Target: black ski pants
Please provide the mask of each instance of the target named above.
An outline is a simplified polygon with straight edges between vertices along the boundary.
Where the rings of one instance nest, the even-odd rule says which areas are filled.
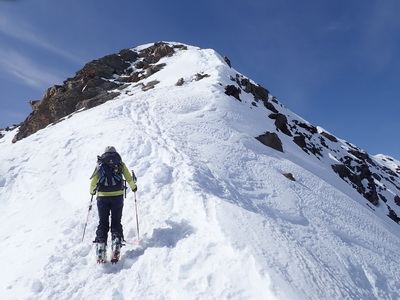
[[[115,236],[123,239],[123,230],[121,222],[123,208],[124,202],[123,195],[114,196],[97,197],[97,203],[99,219],[99,224],[97,228],[96,235],[96,242],[103,243],[107,244],[108,232],[110,228],[109,224],[110,214],[111,212],[111,234],[113,238]]]

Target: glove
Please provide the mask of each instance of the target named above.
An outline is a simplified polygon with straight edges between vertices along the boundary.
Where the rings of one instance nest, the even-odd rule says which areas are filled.
[[[131,190],[134,192],[138,191],[137,190],[137,186],[133,189]]]
[[[91,195],[95,195],[96,193],[96,191],[94,191],[90,192]]]

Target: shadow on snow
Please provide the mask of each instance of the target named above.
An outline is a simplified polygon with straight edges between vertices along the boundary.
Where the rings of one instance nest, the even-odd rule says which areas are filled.
[[[131,268],[133,264],[137,261],[139,257],[145,253],[146,249],[151,248],[174,248],[180,240],[184,239],[195,232],[194,228],[190,225],[188,221],[182,220],[181,222],[167,221],[166,222],[169,227],[165,228],[160,228],[154,229],[151,237],[149,238],[144,237],[141,241],[140,245],[138,245],[136,249],[128,250],[123,254],[121,261],[123,264],[122,269],[127,269]]]

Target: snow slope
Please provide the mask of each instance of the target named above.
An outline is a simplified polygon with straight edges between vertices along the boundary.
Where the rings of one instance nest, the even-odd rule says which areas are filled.
[[[77,113],[66,119],[14,144],[9,143],[16,132],[8,132],[0,142],[0,208],[1,228],[0,292],[2,299],[365,299],[400,299],[400,292],[400,249],[399,226],[388,218],[383,211],[369,209],[366,200],[324,165],[281,136],[286,148],[283,154],[263,145],[254,138],[269,129],[276,131],[265,107],[251,105],[252,95],[241,95],[242,103],[224,94],[224,85],[229,84],[229,76],[235,74],[213,50],[191,47],[163,60],[168,66],[147,79],[161,82],[145,93],[136,85],[127,86],[118,98],[95,108]],[[98,213],[94,210],[90,214],[85,239],[81,241],[89,204],[89,179],[98,156],[108,144],[115,146],[129,168],[134,169],[138,177],[138,214],[142,241],[140,245],[135,244],[136,224],[133,193],[128,193],[125,203],[123,222],[127,246],[123,248],[122,260],[116,265],[96,265],[93,243]],[[199,81],[194,80],[196,72],[211,75]],[[288,180],[282,173],[292,173],[296,181]],[[174,86],[181,76],[184,80],[183,86]]]

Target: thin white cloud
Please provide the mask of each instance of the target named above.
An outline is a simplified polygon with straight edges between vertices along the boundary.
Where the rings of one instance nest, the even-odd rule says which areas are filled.
[[[21,20],[11,20],[6,16],[2,15],[0,19],[0,33],[9,36],[18,40],[24,43],[28,43],[32,45],[46,50],[57,55],[74,63],[82,64],[83,63],[82,59],[78,57],[63,49],[56,47],[53,43],[49,42],[38,33],[33,26],[25,21]]]
[[[7,73],[11,75],[20,80],[26,84],[30,86],[38,89],[42,89],[59,82],[62,82],[62,79],[57,76],[54,71],[49,70],[42,67],[36,64],[31,60],[25,56],[17,52],[8,50],[0,49],[0,65],[3,73]]]

